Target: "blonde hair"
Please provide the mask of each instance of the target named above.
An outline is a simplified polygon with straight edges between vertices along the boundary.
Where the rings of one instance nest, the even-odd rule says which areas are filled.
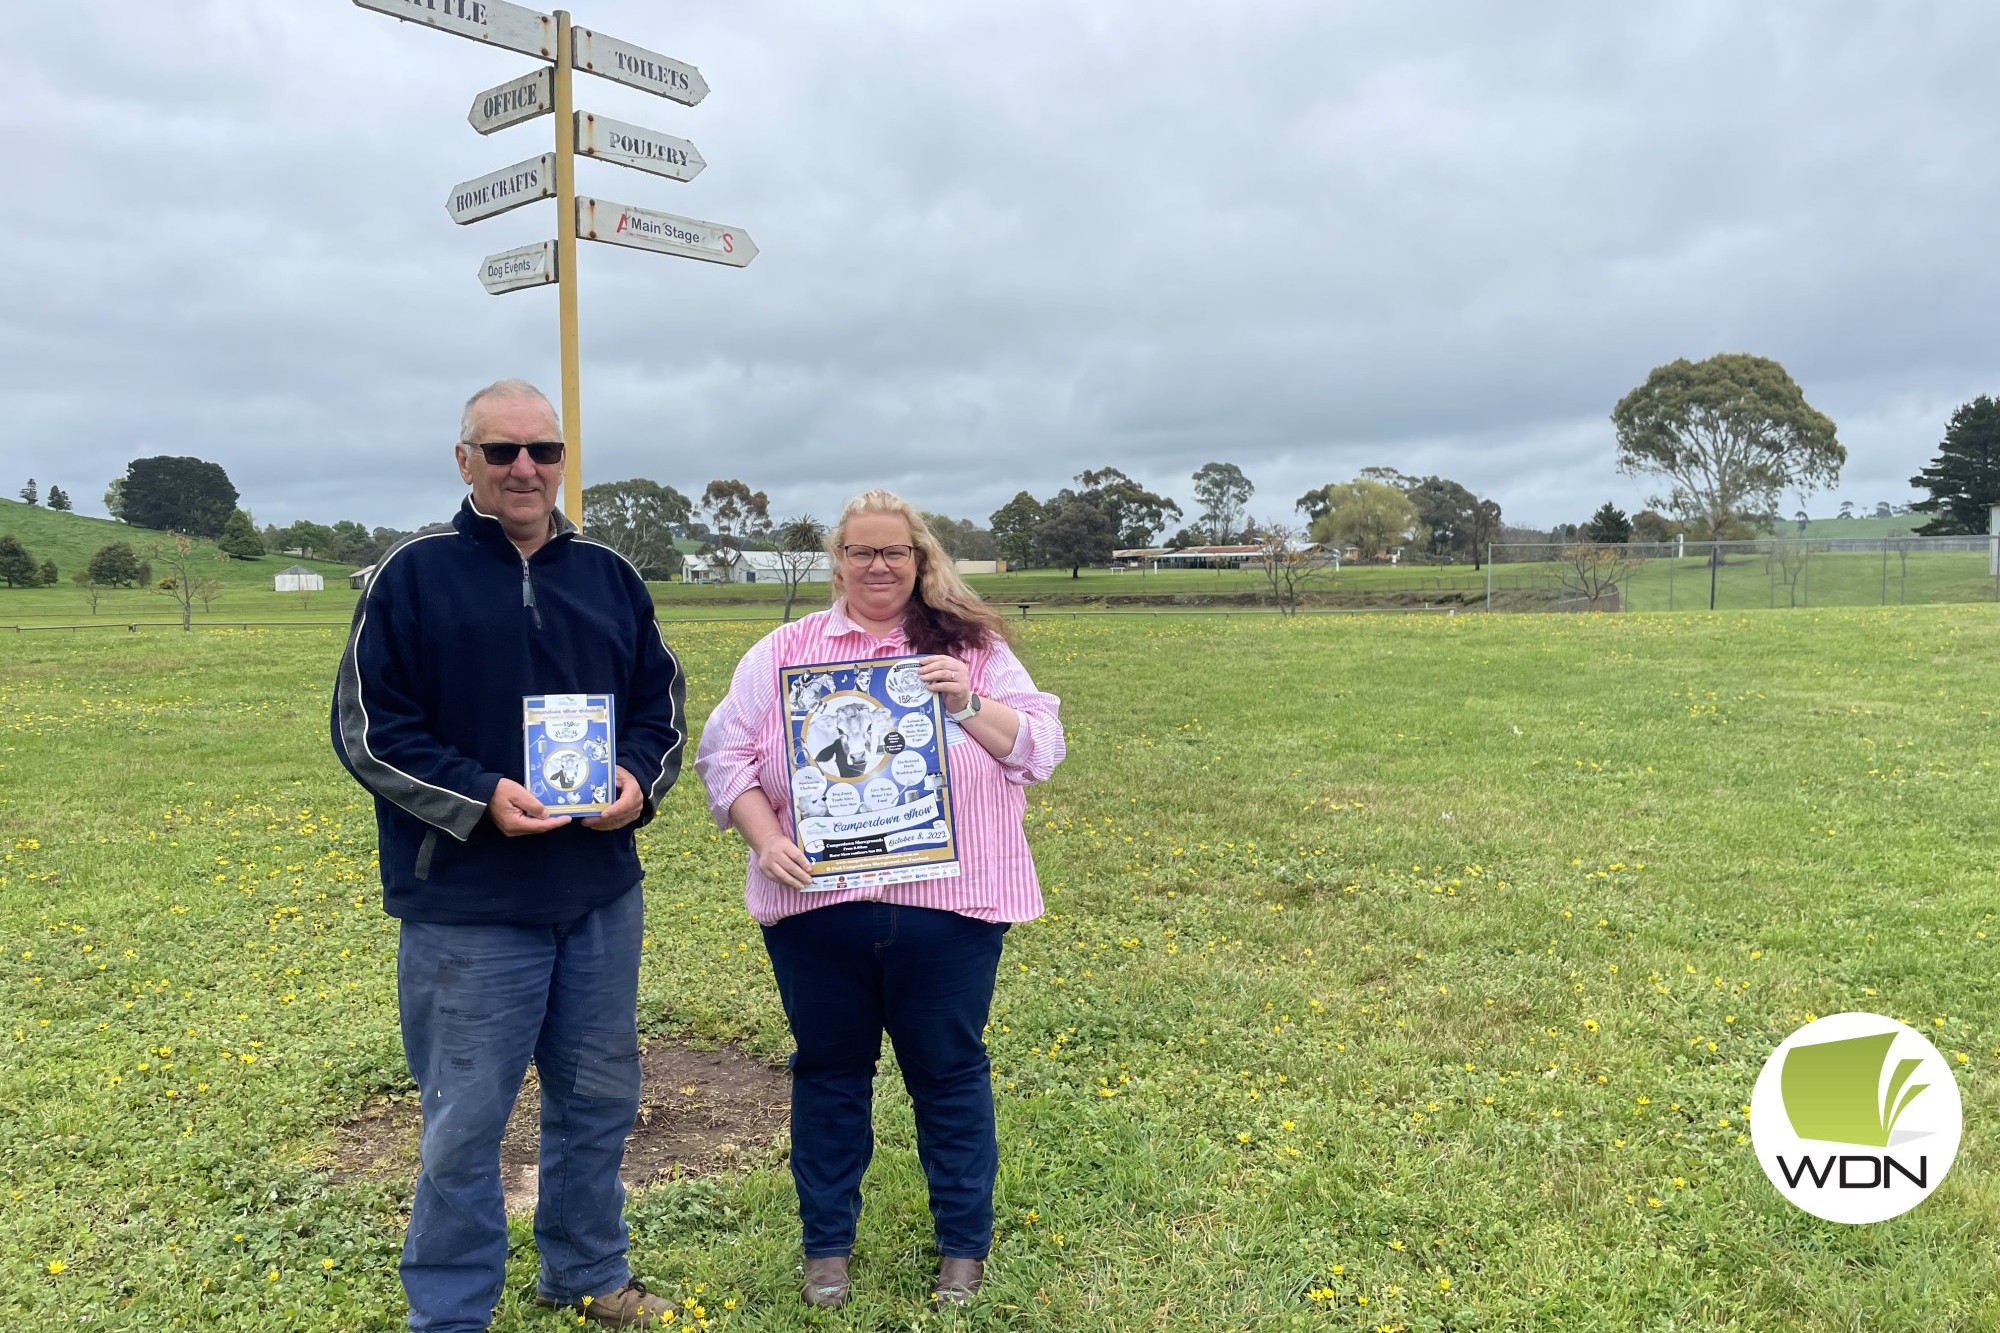
[[[1012,642],[1008,623],[963,582],[952,560],[917,509],[892,491],[876,488],[848,501],[827,537],[832,600],[838,601],[846,595],[845,563],[842,550],[850,520],[865,513],[891,514],[904,519],[910,531],[917,567],[916,587],[905,615],[905,633],[913,649],[922,653],[953,653],[986,645],[991,641]]]

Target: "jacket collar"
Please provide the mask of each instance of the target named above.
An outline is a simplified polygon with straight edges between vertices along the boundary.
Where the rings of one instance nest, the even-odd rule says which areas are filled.
[[[518,558],[519,552],[507,536],[497,517],[477,509],[469,492],[462,501],[458,514],[454,517],[453,526],[461,533],[499,552]],[[558,507],[551,515],[553,529],[549,545],[565,541],[579,533],[579,528]]]

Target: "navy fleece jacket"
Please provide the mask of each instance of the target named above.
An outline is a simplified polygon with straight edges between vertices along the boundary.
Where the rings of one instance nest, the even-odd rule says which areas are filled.
[[[686,734],[683,672],[661,638],[650,597],[633,566],[609,548],[581,537],[559,512],[554,536],[525,561],[493,518],[474,509],[468,496],[450,528],[398,542],[380,561],[359,603],[337,676],[331,718],[333,746],[344,767],[375,797],[385,909],[398,918],[437,923],[556,924],[571,921],[625,893],[641,880],[634,830],[651,819],[678,775]],[[507,838],[486,817],[486,807],[502,776],[524,783],[522,697],[548,693],[607,693],[615,695],[616,761],[640,782],[645,798],[640,820],[617,831],[597,832],[572,824],[546,833]]]

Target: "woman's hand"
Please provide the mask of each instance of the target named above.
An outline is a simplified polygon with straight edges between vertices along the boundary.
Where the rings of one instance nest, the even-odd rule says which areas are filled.
[[[801,848],[779,831],[767,835],[753,847],[759,871],[767,878],[791,888],[802,890],[811,886],[812,879],[811,869]]]
[[[969,706],[971,690],[970,669],[963,661],[949,655],[931,655],[920,659],[918,673],[926,688],[938,696],[947,712],[960,712]]]

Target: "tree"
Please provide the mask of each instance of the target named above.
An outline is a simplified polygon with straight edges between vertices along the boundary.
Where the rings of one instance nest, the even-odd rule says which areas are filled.
[[[812,514],[801,514],[781,523],[776,532],[779,572],[786,588],[786,599],[782,620],[788,623],[801,584],[812,573],[826,568],[827,553],[825,549],[827,534],[824,525]]]
[[[282,531],[282,550],[294,553],[304,558],[332,559],[339,543],[339,538],[332,528],[301,518]]]
[[[1711,532],[1725,532],[1733,521],[1747,521],[1777,513],[1781,491],[1794,488],[1802,494],[1836,483],[1847,453],[1838,441],[1834,423],[1807,403],[1799,387],[1775,360],[1742,354],[1721,354],[1695,364],[1683,359],[1659,367],[1617,404],[1611,415],[1617,439],[1617,467],[1622,474],[1656,474],[1671,485],[1666,497],[1648,499],[1689,520],[1703,519]]]
[[[58,567],[53,559],[46,559],[41,562],[38,571],[38,586],[54,587],[59,579],[59,571]]]
[[[1310,528],[1313,540],[1338,547],[1355,546],[1361,560],[1376,559],[1393,547],[1415,542],[1421,529],[1414,504],[1400,489],[1384,482],[1358,478],[1351,482],[1324,488],[1327,508]]]
[[[40,584],[40,575],[35,560],[14,535],[0,536],[0,580],[4,580],[8,587],[34,587]]]
[[[218,543],[219,550],[234,558],[248,560],[260,559],[265,553],[265,546],[255,527],[253,518],[243,509],[235,509],[224,526]]]
[[[19,493],[21,499],[30,505],[38,504],[38,494],[36,478],[30,477]]]
[[[48,492],[46,504],[52,510],[62,512],[71,512],[73,503],[67,493],[59,485],[51,485]]]
[[[1556,561],[1557,578],[1563,592],[1571,595],[1563,600],[1583,602],[1582,611],[1616,609],[1616,605],[1599,605],[1603,599],[1617,597],[1624,578],[1637,563],[1624,546],[1607,546],[1584,540],[1564,549]]]
[[[998,549],[992,531],[977,526],[969,519],[954,519],[942,514],[921,510],[921,516],[947,554],[955,560],[993,560],[998,558]]]
[[[195,578],[189,586],[193,596],[202,602],[204,613],[210,612],[212,601],[222,595],[224,587],[220,580],[209,576]]]
[[[237,504],[238,494],[220,465],[186,456],[155,456],[131,461],[124,479],[122,518],[132,525],[211,538],[218,537]]]
[[[369,530],[365,526],[354,520],[338,520],[330,529],[334,540],[331,549],[333,558],[340,562],[360,565],[370,563],[375,555]]]
[[[739,480],[712,480],[704,491],[698,510],[713,534],[700,553],[709,557],[721,572],[723,582],[732,582],[745,542],[766,536],[771,530],[767,495],[763,492],[752,492]]]
[[[1673,541],[1685,532],[1684,526],[1651,509],[1645,509],[1632,516],[1631,521],[1632,532],[1631,540],[1649,543],[1664,543]]]
[[[93,582],[102,587],[119,587],[142,583],[151,571],[143,568],[131,545],[124,542],[112,542],[99,549],[88,562],[88,574]]]
[[[197,559],[194,544],[186,533],[173,533],[171,544],[154,544],[148,554],[158,560],[168,572],[158,583],[157,590],[173,599],[181,610],[184,632],[191,631],[192,604],[196,596],[195,585],[199,577],[195,569]]]
[[[1986,533],[1992,504],[2000,503],[2000,401],[1983,394],[1953,411],[1936,458],[1909,482],[1914,488],[1930,492],[1928,498],[1912,503],[1911,511],[1935,516],[1914,530],[1919,536]]]
[[[1172,500],[1146,490],[1119,469],[1106,467],[1081,473],[1074,479],[1083,490],[1076,497],[1093,505],[1110,520],[1116,532],[1116,545],[1127,548],[1143,548],[1151,545],[1156,534],[1182,517],[1182,509]]]
[[[1498,502],[1491,499],[1479,499],[1471,516],[1470,530],[1471,540],[1470,544],[1476,570],[1480,569],[1485,559],[1489,543],[1496,539],[1502,529],[1502,511]]]
[[[1837,517],[1843,519],[1850,519],[1854,517],[1854,504],[1851,500],[1841,501],[1841,503]]]
[[[85,597],[90,613],[94,616],[97,612],[104,588],[92,578],[88,571],[80,571],[71,576],[72,583],[76,585]]]
[[[991,531],[1001,557],[1006,560],[1011,568],[1025,568],[1034,564],[1040,530],[1052,517],[1042,503],[1024,490],[989,517]]]
[[[113,520],[123,521],[125,517],[125,478],[119,477],[111,481],[103,497],[107,512]]]
[[[681,569],[682,559],[674,540],[675,530],[685,528],[693,513],[692,503],[675,488],[642,478],[588,486],[583,493],[584,531],[590,538],[611,547],[633,564],[646,580],[668,580]]]
[[[1208,545],[1207,536],[1201,529],[1190,525],[1184,527],[1165,540],[1165,545],[1171,549],[1181,549]]]
[[[1480,500],[1462,484],[1437,476],[1427,476],[1421,479],[1403,479],[1410,484],[1397,487],[1407,496],[1426,535],[1425,553],[1434,560],[1455,560],[1467,554],[1480,558],[1477,536],[1480,525]]]
[[[1265,575],[1276,606],[1283,615],[1296,615],[1302,593],[1308,584],[1329,573],[1332,567],[1318,551],[1299,550],[1301,534],[1286,525],[1274,523],[1266,526],[1260,536],[1260,567]]]
[[[1083,500],[1072,500],[1044,524],[1037,536],[1037,552],[1043,563],[1056,567],[1069,566],[1072,570],[1072,578],[1080,577],[1081,564],[1107,562],[1115,545],[1117,533],[1110,519],[1100,510]]]
[[[1195,497],[1202,509],[1198,521],[1209,535],[1210,544],[1228,544],[1236,534],[1243,509],[1255,487],[1236,465],[1212,462],[1204,465],[1192,475]]]
[[[1629,518],[1611,502],[1607,501],[1580,530],[1586,540],[1601,545],[1620,545],[1630,541],[1633,531],[1633,525]]]

